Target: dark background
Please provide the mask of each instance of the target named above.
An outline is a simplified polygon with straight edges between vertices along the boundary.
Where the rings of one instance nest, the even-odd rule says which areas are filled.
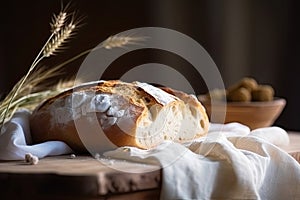
[[[146,1],[138,0],[122,1],[72,0],[71,10],[78,10],[79,14],[85,16],[84,23],[76,36],[67,44],[68,48],[58,55],[43,61],[43,65],[50,67],[67,59],[86,49],[94,47],[109,36],[129,29],[148,26],[155,26],[173,29],[181,32],[191,37],[202,45],[211,56],[221,72],[226,87],[245,76],[254,77],[259,83],[272,85],[275,89],[276,95],[287,99],[287,105],[275,124],[289,130],[300,130],[300,108],[298,104],[300,100],[300,94],[298,90],[300,69],[298,65],[299,47],[299,22],[297,14],[300,8],[298,0],[274,0],[270,1],[252,0],[228,0],[224,1],[216,0],[197,1],[187,0],[158,0]],[[53,13],[59,13],[62,1],[65,6],[69,1],[52,0],[42,1],[35,0],[27,1],[6,0],[6,5],[1,7],[0,74],[0,93],[3,97],[11,88],[28,70],[29,66],[49,35],[49,23]],[[146,63],[160,56],[162,52],[139,52],[127,56],[117,63],[129,67],[142,63]],[[70,76],[75,73],[83,60],[82,58],[66,66],[66,76]],[[112,72],[104,78],[117,78],[118,72]],[[199,82],[199,93],[206,92],[206,88]],[[174,58],[170,56],[173,64],[185,64]]]

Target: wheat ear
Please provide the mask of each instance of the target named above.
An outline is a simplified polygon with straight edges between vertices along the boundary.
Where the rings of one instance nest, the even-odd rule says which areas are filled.
[[[109,37],[103,42],[101,46],[107,49],[110,49],[118,47],[123,47],[127,45],[134,44],[139,44],[137,43],[146,39],[143,37],[138,37],[124,36],[114,35]]]
[[[68,38],[72,35],[72,33],[76,26],[71,22],[68,26],[64,27],[61,31],[56,34],[55,35],[49,43],[48,42],[44,49],[43,54],[44,57],[48,57],[55,54],[55,52],[56,52],[61,49],[62,44],[66,42]]]
[[[56,34],[60,31],[64,24],[67,17],[67,13],[65,12],[61,12],[57,15],[53,15],[52,22],[50,24],[51,28],[51,32],[55,34]]]
[[[75,28],[75,23],[71,22],[67,26],[63,28],[63,26],[65,22],[67,14],[62,14],[65,12],[60,12],[60,14],[56,17],[53,18],[56,19],[52,22],[53,26],[51,30],[52,33],[38,54],[31,65],[25,76],[16,84],[11,92],[13,93],[8,95],[11,96],[11,97],[4,112],[1,124],[0,135],[3,131],[3,129],[6,118],[10,109],[11,109],[11,105],[21,89],[23,85],[31,73],[42,59],[46,57],[48,57],[54,54],[57,50],[61,48],[62,44],[70,37]],[[17,108],[13,108],[14,112]]]

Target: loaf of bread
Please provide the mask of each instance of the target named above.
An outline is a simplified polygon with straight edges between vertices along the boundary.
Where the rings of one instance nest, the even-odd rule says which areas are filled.
[[[53,140],[65,141],[75,152],[85,152],[87,149],[82,142],[80,135],[85,134],[81,131],[79,135],[76,125],[82,123],[87,127],[87,131],[97,123],[107,138],[116,146],[133,146],[145,149],[153,148],[165,140],[170,140],[181,143],[191,141],[196,138],[202,137],[207,134],[209,123],[208,118],[205,110],[201,103],[193,96],[166,87],[160,88],[146,83],[136,82],[129,83],[118,80],[109,80],[86,83],[75,87],[47,100],[37,107],[33,112],[30,119],[30,125],[33,143],[36,143]]]

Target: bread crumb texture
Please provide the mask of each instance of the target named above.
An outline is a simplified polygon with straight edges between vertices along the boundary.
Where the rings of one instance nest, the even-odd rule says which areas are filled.
[[[116,80],[110,81],[103,81],[88,83],[78,86],[55,97],[46,101],[34,111],[31,123],[34,135],[44,134],[43,140],[52,139],[60,139],[68,143],[71,147],[74,142],[70,141],[73,137],[62,136],[56,135],[61,132],[63,136],[67,134],[74,136],[76,128],[70,128],[78,120],[84,118],[86,122],[92,124],[99,123],[107,137],[118,146],[129,145],[147,149],[154,147],[165,140],[172,140],[176,142],[185,142],[207,134],[209,121],[204,108],[200,102],[192,96],[172,89],[166,90],[156,87],[146,83],[136,82],[128,83]],[[47,124],[42,128],[38,128],[37,124]],[[56,134],[54,138],[50,136]]]

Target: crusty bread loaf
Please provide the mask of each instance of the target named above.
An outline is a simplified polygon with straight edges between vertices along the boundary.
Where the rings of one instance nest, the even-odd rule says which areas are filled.
[[[172,140],[178,142],[187,142],[207,134],[209,123],[208,118],[204,108],[198,100],[194,97],[185,93],[167,88],[159,88],[146,83],[136,82],[128,83],[117,80],[100,81],[83,84],[62,93],[44,102],[33,111],[30,120],[32,139],[36,143],[52,140],[58,140],[66,142],[72,149],[78,152],[82,152],[86,151],[76,127],[76,123],[86,123],[86,127],[91,127],[95,124],[99,124],[108,139],[117,146],[135,146],[140,148],[147,149],[154,147],[159,144],[164,140]]]

